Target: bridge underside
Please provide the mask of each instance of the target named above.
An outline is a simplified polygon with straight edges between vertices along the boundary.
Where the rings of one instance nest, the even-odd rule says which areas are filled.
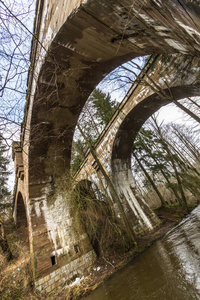
[[[64,279],[68,279],[91,266],[95,259],[94,252],[86,234],[77,232],[71,212],[72,205],[69,194],[66,190],[66,185],[70,186],[69,174],[72,140],[78,117],[85,102],[92,91],[105,75],[121,64],[135,57],[155,53],[159,54],[164,53],[172,54],[177,52],[194,56],[199,56],[200,51],[200,34],[199,5],[180,1],[158,0],[137,1],[127,0],[117,1],[99,0],[87,0],[78,7],[74,3],[74,11],[68,16],[66,11],[66,17],[57,29],[51,25],[60,21],[53,18],[57,5],[49,2],[47,10],[43,9],[43,20],[42,28],[45,28],[48,41],[46,48],[47,52],[35,41],[32,47],[36,49],[36,56],[32,55],[32,60],[34,68],[33,76],[29,76],[29,90],[30,94],[25,118],[26,124],[23,131],[23,160],[25,172],[24,177],[18,179],[18,190],[20,191],[20,182],[24,182],[23,198],[26,204],[27,220],[29,228],[29,236],[31,252],[36,278],[42,278],[37,282],[38,289],[49,291],[62,283]],[[117,137],[122,146],[127,133],[130,129],[131,141],[146,118],[159,106],[156,97],[144,100],[153,107],[146,109],[146,104],[141,104],[136,112],[131,112],[127,119],[122,125]],[[113,152],[113,170],[119,171],[119,161],[124,162],[128,171],[130,164],[130,146],[126,141],[127,148],[121,147],[120,152],[116,142]],[[185,89],[173,91],[178,100],[180,94],[188,91],[185,83]],[[57,13],[64,14],[59,0]],[[120,186],[120,180],[117,176],[114,180]],[[57,190],[61,181],[63,188]],[[39,27],[38,36],[42,34]],[[198,77],[196,80],[196,87],[198,87]]]
[[[69,168],[71,152],[71,146],[74,130],[78,117],[85,102],[92,91],[105,75],[121,64],[135,57],[155,53],[169,53],[180,52],[186,54],[199,55],[199,43],[200,39],[198,11],[198,6],[193,5],[191,9],[178,1],[136,1],[107,1],[87,1],[74,12],[66,21],[57,33],[50,46],[39,75],[32,112],[31,127],[31,147],[29,156],[30,170],[30,183],[38,182],[38,176],[43,181],[49,181],[49,176],[62,174],[65,170]]]
[[[186,97],[199,96],[200,92],[198,76],[199,72],[199,58],[190,56],[178,55],[166,56],[162,55],[150,59],[144,70],[128,93],[127,97],[123,101],[96,143],[95,144],[95,150],[100,160],[112,177],[113,183],[124,206],[124,208],[133,226],[134,230],[137,234],[144,234],[153,228],[158,224],[158,220],[146,204],[137,196],[135,182],[131,169],[131,154],[133,150],[133,143],[137,133],[145,121],[156,111],[163,106]],[[90,153],[86,158],[81,168],[76,176],[76,180],[81,180],[88,178],[102,188],[103,175],[94,162],[94,156]],[[106,185],[104,180],[104,187]]]

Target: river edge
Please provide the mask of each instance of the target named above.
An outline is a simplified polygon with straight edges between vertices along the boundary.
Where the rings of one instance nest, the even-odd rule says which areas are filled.
[[[187,213],[180,207],[161,208],[154,211],[162,221],[161,225],[153,232],[146,236],[138,238],[138,245],[139,245],[137,249],[133,248],[123,255],[124,256],[118,257],[114,256],[109,258],[109,262],[107,259],[103,258],[98,259],[95,266],[93,266],[88,274],[86,274],[84,278],[80,278],[77,285],[73,283],[69,286],[65,288],[56,291],[49,294],[47,299],[60,299],[73,300],[86,299],[85,297],[107,280],[114,274],[124,267],[140,255],[150,247],[158,240],[162,238],[165,234],[181,222],[198,204],[192,204],[189,208],[189,213]]]

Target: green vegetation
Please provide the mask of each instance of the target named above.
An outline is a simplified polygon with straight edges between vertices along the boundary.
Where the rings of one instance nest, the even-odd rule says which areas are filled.
[[[110,120],[111,116],[113,115],[117,108],[117,103],[111,99],[110,93],[106,94],[99,89],[95,89],[89,98],[86,104],[80,117],[79,122],[86,136],[88,141],[85,140],[82,135],[79,135],[77,139],[73,143],[72,157],[72,161],[71,166],[72,172],[76,172],[79,168],[81,164],[84,159],[86,151],[88,147],[88,142],[93,145],[97,139],[103,129],[107,124]]]
[[[109,93],[107,94],[106,94],[99,89],[95,89],[91,95],[89,99],[91,102],[94,108],[96,109],[95,120],[99,120],[99,124],[104,126],[107,125],[115,111],[116,111],[117,106],[116,102],[111,100],[111,97]]]
[[[166,125],[159,124],[154,116],[139,132],[133,146],[134,168],[134,172],[142,174],[143,187],[148,191],[149,190],[154,189],[163,206],[163,196],[159,188],[163,189],[163,187],[172,191],[173,195],[173,201],[178,200],[180,205],[184,206],[187,211],[187,199],[190,194],[197,199],[200,197],[199,178],[199,171],[200,167],[199,160],[200,156],[198,135],[188,127],[185,125],[178,125],[173,123]],[[166,201],[170,201],[167,198]]]
[[[6,155],[8,152],[8,150],[6,146],[3,141],[4,141],[2,136],[0,134],[0,209],[6,206],[7,203],[8,205],[8,197],[10,196],[10,192],[8,191],[7,184],[8,177],[10,174],[10,172],[6,169],[8,168],[9,160],[6,156]]]

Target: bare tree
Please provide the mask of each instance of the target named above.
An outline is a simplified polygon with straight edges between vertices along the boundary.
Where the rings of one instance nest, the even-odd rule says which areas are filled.
[[[9,139],[13,140],[14,136],[20,131],[23,117],[26,94],[26,82],[30,61],[29,59],[32,34],[31,34],[33,22],[34,3],[33,0],[25,2],[21,0],[17,0],[13,1],[9,0],[4,1],[0,0],[0,67],[1,71],[0,80],[0,95],[1,99],[0,114],[0,131],[8,143]]]

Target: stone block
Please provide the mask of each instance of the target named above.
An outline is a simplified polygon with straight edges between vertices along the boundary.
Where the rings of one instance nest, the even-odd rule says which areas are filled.
[[[45,289],[49,286],[49,282],[46,282],[42,285],[43,289]]]
[[[44,281],[46,282],[50,280],[50,275],[48,275],[44,277]]]
[[[52,291],[52,286],[48,286],[46,289],[47,294],[48,293]]]
[[[49,285],[51,285],[55,282],[55,278],[53,278],[49,281]]]
[[[40,284],[39,286],[37,286],[36,290],[40,292],[41,292],[43,288]]]
[[[64,284],[66,282],[66,278],[64,277],[62,277],[59,281],[60,285]]]
[[[55,273],[56,275],[60,274],[60,268],[56,270]]]
[[[38,285],[42,285],[44,282],[44,278],[42,278],[37,281],[38,283]]]
[[[60,284],[60,282],[59,281],[55,282],[52,286],[52,290],[56,289]]]
[[[37,280],[35,283],[35,284],[36,289],[39,285],[39,282]]]
[[[50,274],[51,279],[52,278],[55,277],[56,273],[55,271],[51,273]]]
[[[59,280],[61,278],[61,274],[59,274],[55,276],[55,282]]]
[[[63,266],[60,270],[59,274],[60,273],[61,273],[65,271],[65,266]]]

